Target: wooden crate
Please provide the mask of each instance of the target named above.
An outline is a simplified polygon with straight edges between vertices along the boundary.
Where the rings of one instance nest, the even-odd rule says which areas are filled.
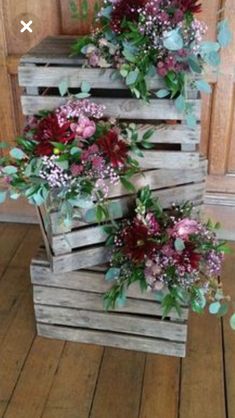
[[[73,220],[71,227],[67,227],[58,221],[58,212],[54,211],[50,212],[45,208],[41,208],[38,212],[41,227],[47,252],[51,267],[54,272],[65,272],[89,267],[107,262],[110,257],[110,250],[104,244],[107,238],[102,225],[98,225],[94,223],[89,224],[80,220]],[[153,196],[158,197],[163,208],[168,208],[173,203],[178,203],[188,200],[193,201],[198,210],[203,201],[207,165],[206,160],[202,159],[197,169],[187,170],[169,170],[165,169],[153,170],[148,171],[143,175],[141,174],[135,175],[134,182],[137,188],[148,184],[152,190]],[[129,214],[135,202],[135,194],[128,195],[126,191],[120,186],[116,186],[112,191],[109,201],[109,205],[112,209],[112,205],[117,205],[118,209],[115,218],[124,218]]]
[[[155,132],[150,141],[153,145],[153,150],[143,150],[143,158],[134,156],[139,162],[142,174],[136,175],[133,181],[137,189],[145,185],[149,185],[154,195],[159,197],[160,201],[164,208],[169,207],[173,202],[178,203],[187,200],[191,200],[198,204],[202,203],[205,186],[206,164],[201,158],[198,149],[200,138],[200,99],[189,99],[194,106],[198,122],[196,130],[190,130],[183,122],[184,115],[177,111],[172,100],[152,99],[147,103],[131,97],[130,93],[122,81],[112,79],[113,68],[105,70],[84,68],[84,59],[71,56],[71,48],[74,38],[70,37],[49,37],[44,40],[21,59],[19,69],[19,83],[25,89],[21,99],[24,115],[31,115],[43,109],[52,109],[67,102],[67,98],[59,95],[59,84],[66,79],[72,92],[77,92],[83,80],[88,81],[92,87],[91,94],[95,101],[106,106],[105,117],[115,117],[121,120],[138,122],[138,130],[142,133],[150,127],[155,127]],[[88,225],[80,220],[74,221],[71,228],[66,228],[58,222],[58,213],[42,207],[39,213],[39,217],[51,267],[54,272],[63,272],[85,268],[106,262],[109,256],[108,251],[103,245],[106,237],[101,227],[94,223]],[[114,205],[119,207],[117,218],[121,219],[128,215],[135,199],[121,185],[114,188],[109,196],[110,211]],[[152,88],[156,90],[163,87],[163,79],[157,76],[149,81]],[[176,124],[168,124],[169,120],[174,120]]]
[[[187,327],[188,311],[187,307],[182,307],[182,315],[180,320],[176,312],[172,312],[164,321],[161,319],[162,311],[160,303],[156,302],[153,293],[141,293],[138,287],[134,286],[130,288],[125,306],[119,307],[114,311],[106,312],[103,306],[103,295],[108,289],[110,285],[105,280],[102,266],[92,270],[82,270],[66,273],[53,273],[47,260],[45,251],[41,250],[38,255],[31,263],[31,279],[33,286],[35,316],[37,325],[37,331],[40,336],[65,340],[102,345],[159,354],[184,357],[186,352]]]
[[[98,69],[83,68],[84,59],[71,57],[71,48],[74,38],[70,37],[48,37],[21,58],[19,69],[19,85],[24,88],[24,93],[21,98],[23,113],[27,115],[32,115],[43,109],[51,110],[65,103],[68,98],[60,96],[58,87],[63,80],[67,80],[71,92],[77,92],[83,80],[88,81],[92,88],[91,92],[95,102],[106,105],[105,117],[114,117],[123,120],[134,120],[140,123],[140,130],[144,129],[143,122],[148,129],[149,124],[154,124],[156,131],[151,140],[155,145],[155,149],[143,151],[144,157],[139,159],[140,164],[143,169],[167,168],[192,168],[198,166],[200,156],[198,150],[198,144],[200,140],[200,113],[201,103],[200,99],[188,99],[193,104],[198,121],[197,129],[191,131],[182,121],[185,116],[177,111],[172,100],[164,99],[151,99],[149,104],[131,97],[130,92],[121,80],[112,80],[113,69],[102,70]],[[150,78],[150,86],[156,90],[163,88],[163,81],[161,77]],[[174,125],[166,124],[166,120],[174,120],[179,122]]]

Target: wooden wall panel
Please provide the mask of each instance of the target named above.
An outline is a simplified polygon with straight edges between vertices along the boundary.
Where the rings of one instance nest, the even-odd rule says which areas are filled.
[[[76,35],[88,33],[91,28],[93,6],[96,0],[88,0],[91,12],[89,18],[82,22],[72,19],[69,7],[70,0],[0,0],[0,84],[1,88],[0,103],[0,138],[12,143],[16,134],[20,133],[24,122],[21,111],[20,102],[20,91],[17,81],[17,70],[19,57],[46,36],[59,34],[66,35]],[[218,76],[210,78],[213,83],[213,94],[209,96],[203,95],[202,116],[202,131],[201,150],[203,154],[209,157],[208,191],[213,193],[213,200],[216,193],[226,193],[230,196],[235,193],[235,91],[234,87],[235,79],[235,0],[202,0],[203,6],[203,13],[199,18],[205,20],[208,26],[208,39],[215,39],[217,22],[219,17],[218,11],[225,5],[225,15],[228,19],[234,34],[233,44],[221,55],[222,61]],[[20,15],[33,19],[33,34],[26,33],[20,34]],[[24,216],[27,211],[24,205],[17,207],[18,213],[22,212]],[[77,4],[81,4],[81,0],[76,0]],[[29,214],[33,213],[30,208]]]

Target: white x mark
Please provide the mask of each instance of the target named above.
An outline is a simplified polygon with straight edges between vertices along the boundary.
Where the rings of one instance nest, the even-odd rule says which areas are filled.
[[[32,21],[31,19],[28,23],[25,23],[22,19],[21,22],[20,22],[23,27],[22,26],[21,33],[22,33],[26,31],[26,30],[30,32],[31,33],[33,32],[30,26],[31,26],[33,22]]]

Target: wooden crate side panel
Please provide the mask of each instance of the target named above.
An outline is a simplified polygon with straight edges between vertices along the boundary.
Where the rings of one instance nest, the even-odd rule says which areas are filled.
[[[35,304],[35,311],[37,322],[55,325],[59,325],[98,330],[109,331],[120,333],[159,338],[174,341],[185,342],[187,335],[187,324],[175,323],[171,321],[164,321],[156,317],[150,318],[118,313],[112,313],[83,310],[41,305]]]
[[[185,357],[186,351],[185,343],[170,342],[148,338],[126,335],[120,335],[110,332],[80,330],[72,328],[66,327],[49,325],[38,323],[37,326],[38,335],[46,337],[84,343],[103,345],[118,348],[140,351],[157,354],[169,355],[170,356]]]
[[[95,311],[104,311],[103,294],[99,293],[88,292],[68,289],[42,286],[34,286],[33,288],[34,294],[34,304],[45,305],[58,306],[66,308]],[[162,312],[161,305],[154,301],[140,299],[130,298],[124,306],[117,306],[114,312],[153,316],[162,316]],[[186,308],[182,315],[182,320],[187,318],[183,317],[187,315],[187,310]],[[171,317],[175,320],[178,318],[174,313]]]
[[[106,106],[105,117],[113,117],[121,119],[150,120],[184,120],[184,114],[177,111],[173,101],[169,100],[161,99],[150,100],[150,103],[144,103],[143,101],[135,99],[99,98],[95,98],[96,103]],[[22,107],[24,115],[33,115],[44,109],[48,110],[52,110],[66,103],[67,99],[66,97],[52,96],[23,96],[21,98]],[[200,120],[200,100],[189,100],[189,103],[193,104],[195,113],[197,120]]]
[[[192,169],[198,167],[199,162],[200,158],[200,154],[197,152],[161,151],[149,150],[151,151],[143,151],[143,157],[139,157],[134,153],[130,153],[131,157],[138,161],[141,169],[147,170],[145,169],[163,168],[167,167],[171,170],[172,169],[180,169],[178,168]]]
[[[55,256],[51,254],[51,266],[52,270],[56,273],[63,272],[67,272],[73,270],[85,269],[91,266],[107,263],[110,259],[110,249],[101,244],[96,246],[88,247],[81,250],[77,250],[71,253]]]
[[[205,190],[205,180],[198,183],[185,185],[181,186],[158,190],[152,190],[154,197],[159,199],[161,206],[165,209],[171,206],[172,203],[181,203],[185,201],[193,201],[195,205],[202,204],[204,196]],[[81,220],[77,219],[73,219],[72,223],[71,228],[66,228],[62,223],[58,225],[58,215],[55,211],[50,214],[52,234],[57,235],[65,233],[69,233],[73,229],[87,226],[87,223]],[[124,196],[118,199],[116,198],[109,202],[115,202],[119,207],[119,217],[112,216],[116,219],[121,218],[127,215],[129,211],[133,209],[133,207],[135,200],[135,196],[132,195],[128,196]]]
[[[152,136],[149,140],[150,143],[161,144],[159,143],[170,144],[196,144],[200,142],[201,132],[201,126],[199,123],[195,129],[191,129],[187,128],[187,125],[183,124],[177,124],[173,125],[162,123],[160,124],[137,124],[138,132],[143,135],[147,130],[151,128],[155,130]]]

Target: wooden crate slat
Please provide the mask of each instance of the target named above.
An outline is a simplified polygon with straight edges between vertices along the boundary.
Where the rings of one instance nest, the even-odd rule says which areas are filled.
[[[32,261],[31,266],[31,280],[33,285],[47,287],[75,290],[102,295],[110,288],[110,284],[105,281],[104,274],[108,267],[104,267],[104,271],[102,273],[99,269],[100,266],[97,266],[94,271],[86,270],[73,271],[65,273],[61,273],[55,274],[51,271],[49,263],[46,259],[45,249],[43,250],[41,258],[37,254],[37,259]],[[162,310],[160,306],[153,298],[152,292],[141,292],[138,284],[133,284],[128,290],[128,300],[133,299],[131,302],[131,309],[136,313],[143,313],[143,309],[145,309],[145,304],[141,305],[139,301],[147,301],[152,303],[147,305],[147,312],[151,315],[162,315]],[[188,319],[188,309],[182,306],[181,319],[182,321]],[[129,302],[127,307],[116,308],[118,312],[129,312]],[[178,314],[174,311],[169,314],[172,319],[178,319]]]
[[[148,129],[154,129],[154,133],[149,140],[149,143],[160,144],[197,144],[200,142],[201,130],[201,126],[199,123],[195,129],[190,129],[184,124],[175,124],[175,125],[160,123],[161,124],[156,124],[137,124],[138,132],[143,135]]]
[[[43,323],[69,326],[79,328],[92,328],[97,330],[110,331],[110,324],[112,324],[111,328],[112,332],[129,334],[152,337],[174,341],[185,342],[187,335],[187,324],[177,323],[170,321],[166,325],[166,321],[155,318],[143,318],[139,322],[137,316],[133,315],[123,314],[117,312],[113,313],[102,312],[85,310],[64,308],[60,306],[59,307],[39,305],[35,304],[35,311],[38,322]]]
[[[150,150],[148,151],[143,151],[143,157],[136,156],[136,153],[130,153],[133,158],[138,161],[142,169],[154,169],[155,167],[162,168],[168,167],[170,169],[176,169],[182,167],[186,169],[195,168],[197,167],[200,159],[200,156],[198,152],[194,152],[162,151],[156,151]]]
[[[63,80],[67,80],[69,88],[79,88],[82,81],[88,81],[91,87],[95,89],[115,89],[128,90],[122,79],[113,79],[112,77],[114,69],[84,68],[80,67],[73,68],[60,66],[48,67],[36,67],[20,66],[19,73],[19,80],[20,86],[25,87],[35,86],[38,87],[58,87]],[[150,78],[148,84],[150,89],[159,89],[165,86],[164,80],[160,77],[156,75],[154,78]]]
[[[148,338],[126,335],[120,335],[110,332],[106,332],[77,329],[66,327],[42,324],[38,323],[37,325],[38,335],[46,337],[71,341],[76,342],[95,344],[131,350],[141,351],[149,353],[166,355],[170,356],[185,357],[186,351],[185,343],[170,342]]]
[[[152,100],[148,103],[144,103],[143,101],[134,99],[103,98],[95,98],[96,103],[101,104],[106,106],[105,117],[113,117],[121,119],[132,119],[141,120],[145,119],[150,120],[184,120],[184,114],[177,111],[177,110],[172,100],[156,99]],[[40,111],[45,109],[48,110],[52,110],[66,103],[67,99],[66,97],[52,96],[23,96],[21,98],[22,107],[24,115],[31,115],[36,114]],[[200,120],[200,100],[189,100],[189,103],[193,103],[195,110],[195,114],[198,120]]]

